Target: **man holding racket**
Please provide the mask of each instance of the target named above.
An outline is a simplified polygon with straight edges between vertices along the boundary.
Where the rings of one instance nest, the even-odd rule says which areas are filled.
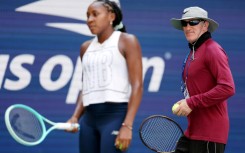
[[[235,87],[231,71],[229,66],[227,54],[221,46],[211,38],[211,33],[215,31],[218,26],[217,22],[209,18],[207,11],[199,7],[191,7],[184,9],[181,19],[172,18],[171,23],[173,27],[179,30],[183,30],[185,36],[189,44],[190,51],[183,62],[183,67],[181,88],[185,98],[177,102],[180,106],[173,112],[179,116],[187,116],[188,120],[188,127],[178,142],[175,153],[224,153],[226,143],[227,143],[229,128],[229,120],[227,106],[227,99],[235,93]]]
[[[122,13],[120,8],[114,1],[104,0],[98,0],[91,3],[87,11],[87,24],[91,32],[96,37],[83,43],[81,47],[80,54],[83,68],[82,71],[83,75],[82,90],[78,99],[77,106],[73,115],[67,122],[76,123],[81,117],[80,126],[80,153],[126,153],[130,145],[132,138],[133,123],[139,106],[141,101],[143,89],[142,72],[142,57],[140,44],[134,35],[126,33],[126,29],[122,22]],[[76,130],[71,131],[76,133]]]

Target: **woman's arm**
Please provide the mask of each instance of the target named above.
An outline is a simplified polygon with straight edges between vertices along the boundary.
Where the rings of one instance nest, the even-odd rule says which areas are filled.
[[[84,109],[82,97],[82,89],[79,93],[76,103],[76,107],[74,112],[72,116],[67,122],[72,123],[78,123],[80,118],[84,112]],[[85,42],[81,45],[80,52],[80,56],[81,60],[91,41],[87,41]],[[71,131],[69,132],[77,132],[78,130],[79,129],[75,129]]]
[[[131,86],[132,90],[131,95],[129,101],[127,113],[124,122],[126,125],[133,126],[133,122],[140,104],[142,98],[143,90],[142,70],[142,57],[141,48],[139,43],[137,39],[134,35],[122,33],[121,39],[122,39],[121,43],[119,44],[119,48],[122,48],[123,54],[126,60],[128,69],[129,79]],[[123,47],[120,46],[124,45],[123,46]]]
[[[140,44],[135,36],[130,34],[122,33],[120,38],[119,45],[119,49],[124,57],[125,57],[128,69],[129,80],[130,82],[132,91],[130,97],[128,105],[127,113],[121,128],[120,129],[119,133],[115,141],[116,147],[120,149],[121,150],[126,150],[129,146],[131,142],[132,138],[132,133],[133,123],[141,101],[143,92],[142,70],[142,56]]]

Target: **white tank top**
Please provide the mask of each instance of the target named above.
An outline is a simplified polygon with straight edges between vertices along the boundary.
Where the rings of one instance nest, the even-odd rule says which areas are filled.
[[[122,102],[129,102],[129,97],[131,93],[131,87],[129,82],[127,65],[125,59],[119,50],[118,43],[119,45],[119,39],[121,32],[115,30],[110,37],[105,41],[101,45],[98,41],[97,37],[94,38],[83,56],[82,60],[83,76],[83,85],[82,89],[83,95],[83,105],[87,106],[91,104],[95,104],[107,102],[113,102],[117,103]]]

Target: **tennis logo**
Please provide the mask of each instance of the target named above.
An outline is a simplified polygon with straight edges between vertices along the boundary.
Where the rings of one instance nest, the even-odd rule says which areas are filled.
[[[76,20],[77,23],[62,23],[58,22],[46,23],[46,26],[66,30],[84,35],[88,36],[92,36],[91,32],[90,31],[85,22],[87,18],[86,14],[87,8],[94,0],[68,0],[70,1],[64,0],[41,0],[16,8],[17,13],[18,12],[24,12],[41,14],[53,16],[62,17],[72,19]],[[116,2],[119,4],[119,0],[113,0]],[[77,20],[82,22],[84,23],[77,22]]]
[[[78,95],[81,88],[82,70],[82,66],[79,56],[75,64],[75,66],[69,56],[63,55],[56,55],[51,57],[40,67],[35,69],[40,69],[38,76],[41,87],[47,91],[52,92],[57,91],[63,88],[69,84],[68,92],[66,98],[66,104],[76,104],[76,99]],[[29,86],[30,86],[32,79],[34,76],[32,71],[30,67],[34,66],[35,61],[37,57],[31,54],[23,54],[12,57],[7,54],[0,54],[0,89],[5,89],[11,91],[18,91],[23,90]],[[150,80],[147,91],[150,92],[157,92],[159,91],[164,72],[165,66],[165,62],[162,58],[158,57],[150,57],[152,58],[143,57],[143,75],[144,79],[149,70],[153,68],[153,72],[152,72]],[[60,74],[56,80],[51,79],[54,72],[55,67],[61,66],[61,70]],[[8,71],[17,78],[17,80],[10,77],[6,77]],[[28,65],[29,69],[24,65]]]

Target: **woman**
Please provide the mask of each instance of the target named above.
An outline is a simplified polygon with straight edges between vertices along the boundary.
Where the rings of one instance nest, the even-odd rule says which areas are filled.
[[[77,105],[73,115],[67,122],[77,123],[81,117],[80,126],[80,153],[107,153],[126,152],[132,140],[132,132],[134,119],[141,101],[143,89],[142,74],[142,57],[140,44],[134,35],[126,33],[125,27],[122,23],[122,12],[115,2],[104,0],[98,0],[89,5],[87,12],[87,24],[90,30],[96,36],[91,40],[87,41],[82,44],[80,52],[80,56],[82,61],[83,71],[83,86],[77,101]],[[76,132],[79,130],[75,129],[71,132]]]

